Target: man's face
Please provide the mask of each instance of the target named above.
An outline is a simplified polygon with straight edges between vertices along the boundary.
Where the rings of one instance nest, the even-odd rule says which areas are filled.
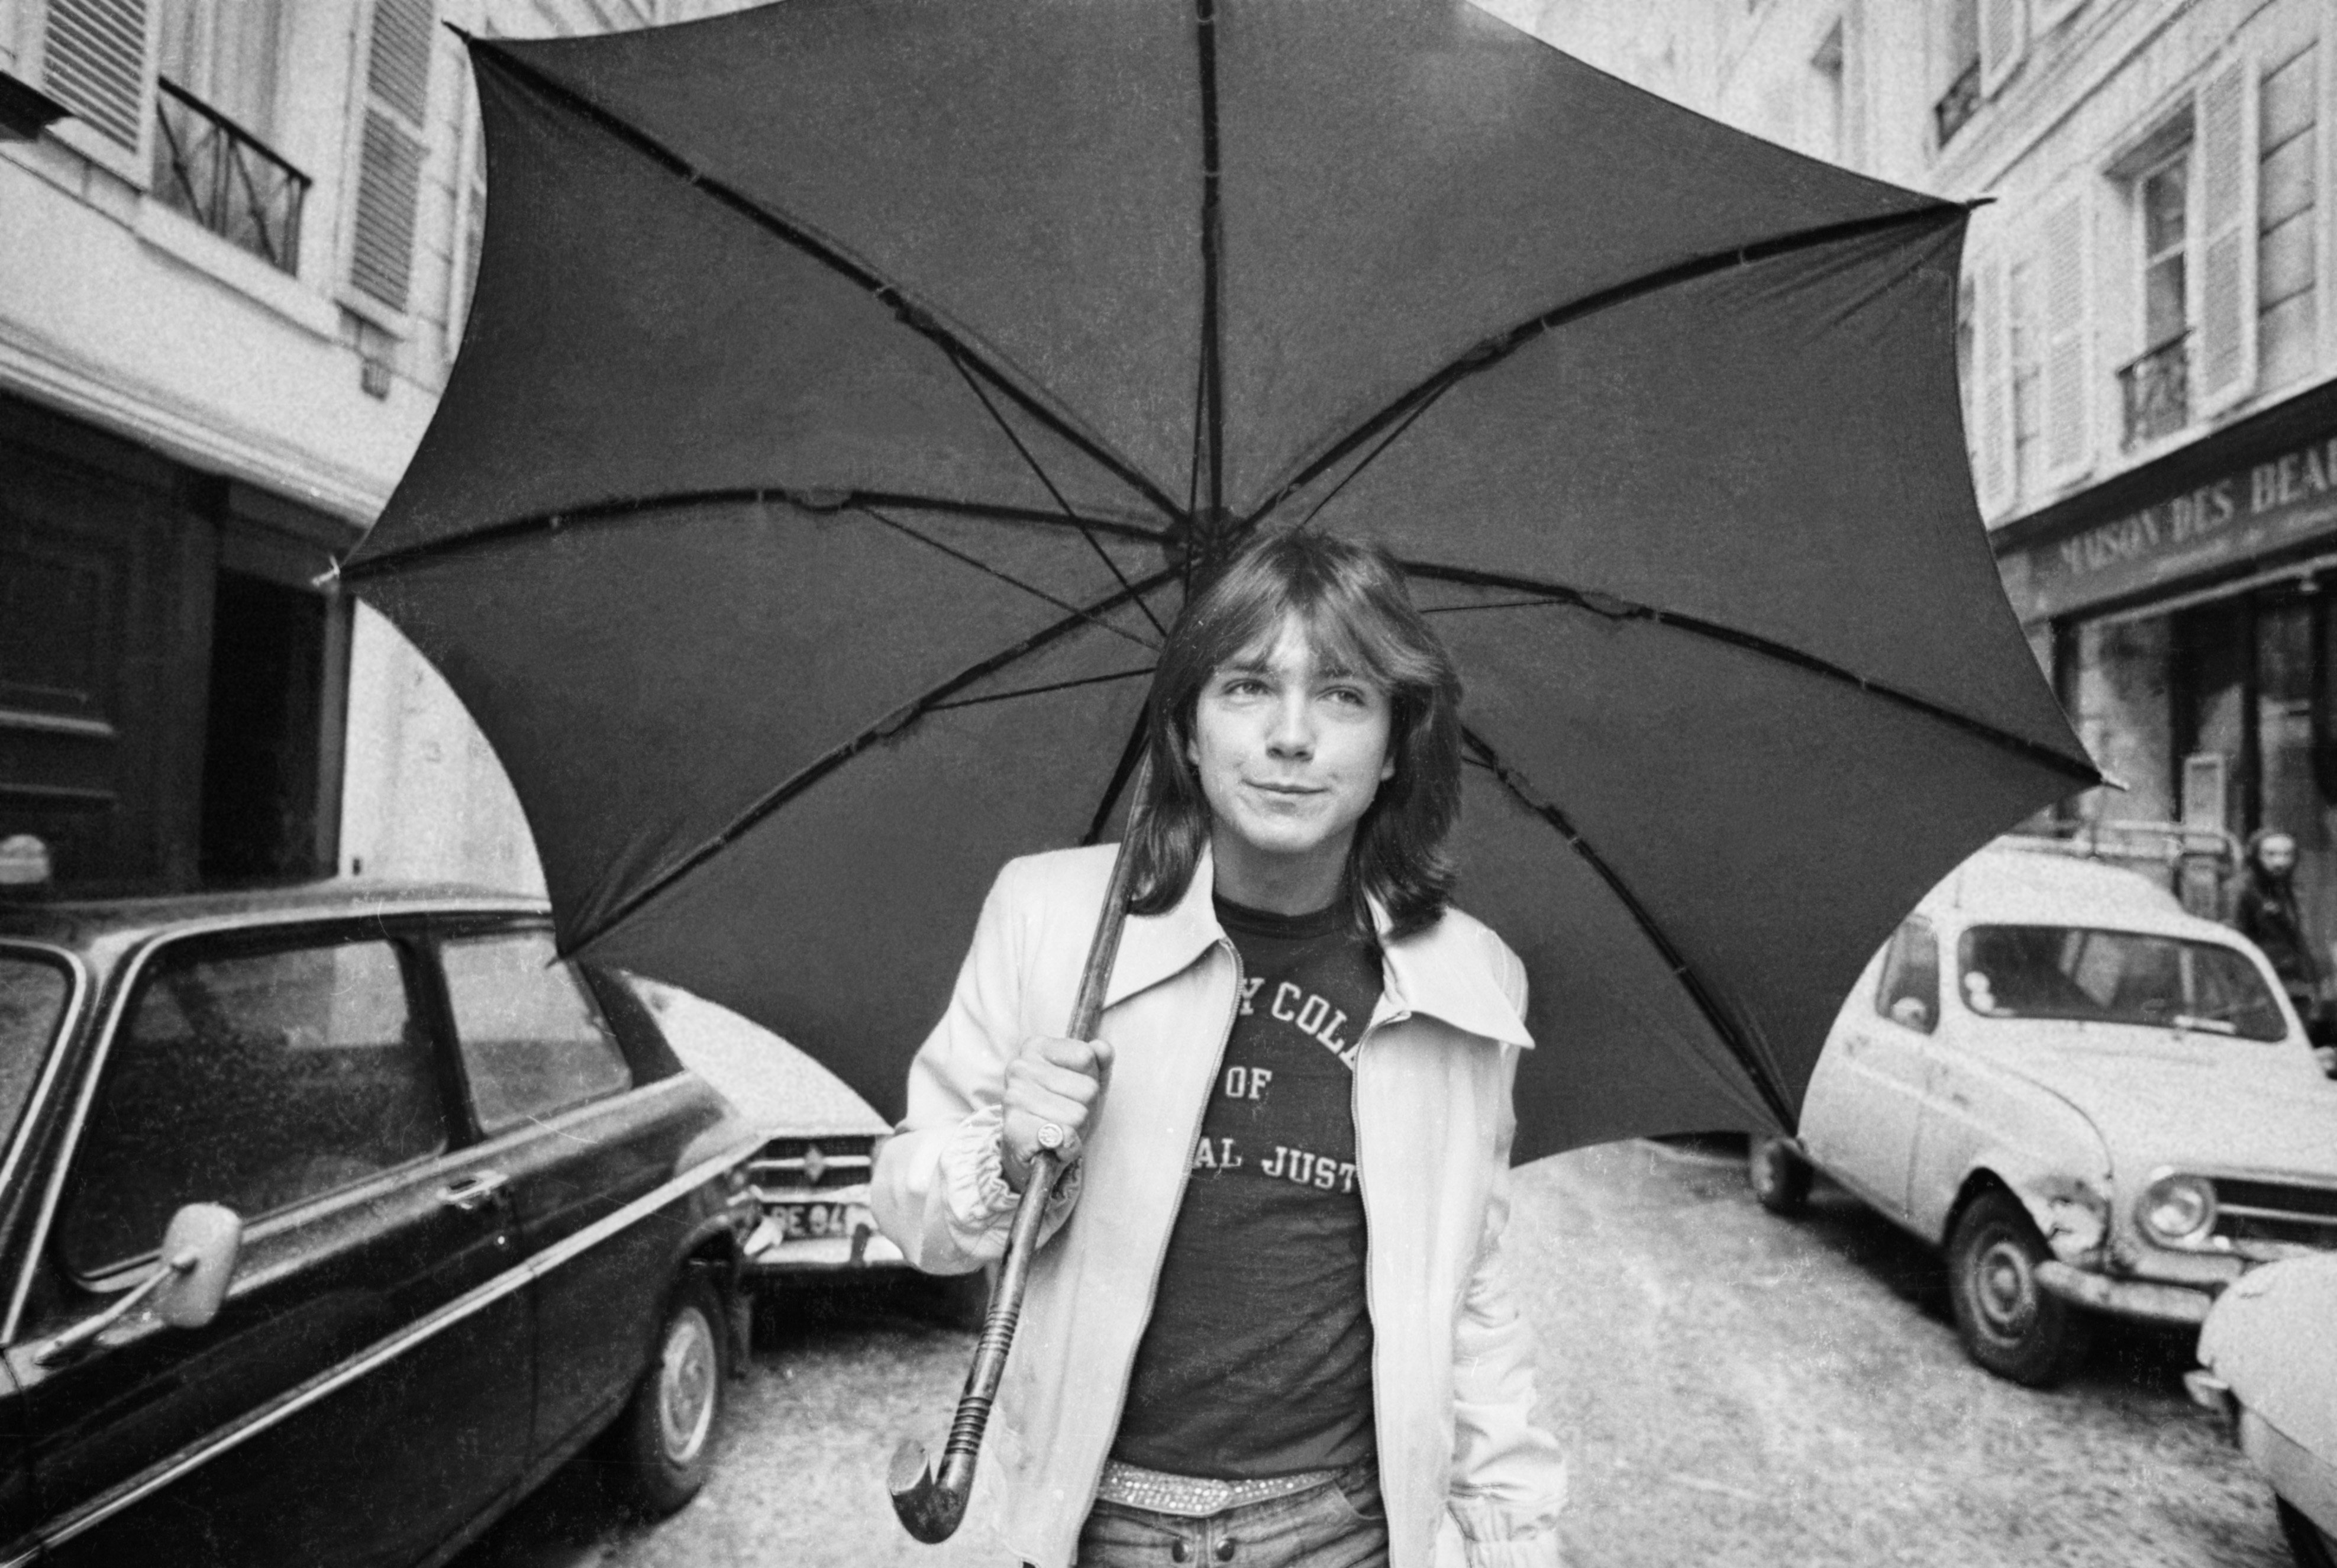
[[[2294,841],[2284,835],[2273,835],[2263,839],[2258,848],[2258,858],[2266,869],[2275,875],[2284,875],[2292,871],[2296,862],[2297,853]]]
[[[1343,863],[1355,825],[1394,768],[1388,753],[1392,708],[1387,691],[1360,674],[1320,663],[1300,622],[1286,618],[1269,645],[1248,652],[1214,671],[1198,696],[1188,751],[1212,812],[1222,850],[1240,850],[1268,863],[1327,858]]]

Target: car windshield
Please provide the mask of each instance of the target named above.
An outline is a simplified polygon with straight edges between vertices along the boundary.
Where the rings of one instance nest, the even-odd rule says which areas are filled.
[[[0,1135],[13,1129],[61,1023],[71,991],[71,973],[61,959],[14,950],[0,951]]]
[[[1985,1016],[2071,1019],[2176,1028],[2258,1041],[2283,1040],[2287,1033],[2277,1002],[2257,969],[2241,950],[2218,944],[2123,931],[2053,926],[2002,925],[1974,926],[1961,936],[1959,956],[1963,996],[1973,1011]]]

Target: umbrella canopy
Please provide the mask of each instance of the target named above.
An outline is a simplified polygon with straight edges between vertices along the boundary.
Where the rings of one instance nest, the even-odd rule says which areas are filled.
[[[1872,947],[1934,879],[1990,834],[2094,776],[2008,610],[1969,488],[1952,331],[1964,209],[1807,160],[1639,93],[1455,0],[798,0],[647,33],[529,44],[473,42],[493,196],[475,304],[445,398],[400,488],[347,574],[438,663],[499,750],[529,815],[569,948],[680,984],[780,1029],[890,1114],[1002,858],[1110,834],[1155,652],[1193,573],[1256,529],[1305,524],[1384,543],[1462,663],[1470,755],[1460,898],[1525,956],[1539,1045],[1520,1075],[1520,1159],[1629,1133],[1790,1122],[1827,1022]]]

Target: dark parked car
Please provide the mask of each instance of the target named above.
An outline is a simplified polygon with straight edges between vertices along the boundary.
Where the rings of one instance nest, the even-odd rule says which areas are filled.
[[[759,1140],[725,1100],[681,1065],[650,1012],[617,977],[558,961],[542,906],[474,892],[343,885],[289,891],[92,904],[0,904],[0,1563],[402,1564],[442,1561],[597,1435],[646,1509],[679,1507],[702,1483],[743,1318],[737,1296],[742,1246],[758,1217],[744,1165]]]

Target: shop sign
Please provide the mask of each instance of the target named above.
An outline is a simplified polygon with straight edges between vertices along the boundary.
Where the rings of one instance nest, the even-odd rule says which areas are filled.
[[[2008,593],[2023,621],[2032,621],[2263,555],[2319,534],[2337,531],[2337,436],[2325,436],[2207,480],[2183,494],[2067,535],[2035,543],[2001,562]]]

